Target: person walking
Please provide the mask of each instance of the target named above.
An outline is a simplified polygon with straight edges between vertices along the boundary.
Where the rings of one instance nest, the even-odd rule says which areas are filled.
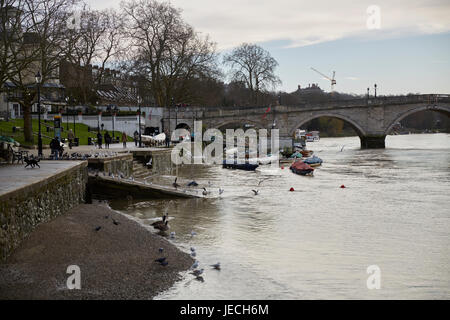
[[[69,145],[69,149],[72,149],[72,144],[74,139],[74,135],[72,129],[69,129],[68,136]]]
[[[126,148],[127,138],[127,136],[125,132],[122,132],[122,135],[121,140],[123,143],[123,148]]]
[[[108,149],[109,149],[111,141],[111,137],[107,131],[104,136],[105,142],[105,148]]]
[[[166,132],[165,130],[165,139],[166,147],[169,147],[170,145],[170,137],[167,130]]]
[[[138,146],[139,134],[137,130],[136,130],[133,135],[134,140],[136,148]]]
[[[101,132],[98,132],[97,135],[97,141],[99,149],[102,149],[102,137],[103,139]]]
[[[58,160],[59,151],[60,147],[60,143],[56,136],[51,141],[50,143],[51,153],[53,155],[53,159],[56,160]]]

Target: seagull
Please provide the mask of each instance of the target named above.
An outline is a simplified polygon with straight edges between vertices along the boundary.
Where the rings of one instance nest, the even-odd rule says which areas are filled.
[[[219,188],[219,195],[221,195],[224,191],[224,189]]]
[[[220,262],[217,263],[210,266],[217,270],[220,270],[221,269]]]
[[[176,176],[174,183],[171,185],[176,188],[180,186],[177,182],[177,178]]]
[[[202,268],[203,269],[195,270],[192,272],[190,273],[196,276],[197,277],[201,275],[203,273],[204,269]]]
[[[255,196],[259,194],[259,190],[256,190],[252,189],[252,191],[253,191]]]

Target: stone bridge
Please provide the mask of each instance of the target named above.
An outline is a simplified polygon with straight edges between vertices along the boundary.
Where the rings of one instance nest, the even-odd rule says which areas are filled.
[[[333,101],[317,103],[306,103],[301,105],[291,106],[279,105],[270,107],[268,112],[268,106],[251,107],[171,107],[164,110],[163,123],[163,128],[171,132],[177,127],[193,128],[194,121],[201,120],[206,128],[221,128],[228,124],[234,123],[251,124],[258,128],[271,129],[273,125],[279,129],[280,147],[292,146],[292,140],[295,130],[302,127],[308,122],[316,118],[326,116],[341,119],[351,125],[361,139],[361,148],[385,148],[385,136],[388,135],[396,123],[410,115],[423,110],[432,110],[450,115],[450,95],[410,95],[402,96],[356,99],[341,101]]]

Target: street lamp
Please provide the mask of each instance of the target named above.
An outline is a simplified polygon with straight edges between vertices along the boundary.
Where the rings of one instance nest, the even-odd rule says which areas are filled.
[[[69,131],[69,110],[68,112],[69,104],[69,97],[67,97],[65,98],[66,102],[66,123],[67,131]]]
[[[142,146],[141,128],[141,106],[142,100],[140,96],[139,95],[137,96],[138,102],[139,111],[138,120],[139,136],[139,148],[143,147]]]
[[[41,121],[40,114],[41,116],[40,101],[40,84],[42,80],[42,77],[39,70],[35,76],[35,78],[37,86],[38,100],[37,99],[38,105],[38,156],[39,158],[43,157],[42,146],[41,126]]]
[[[369,98],[370,97],[369,92],[370,88],[367,88],[367,98]]]
[[[376,89],[377,91],[377,84],[374,84],[374,97],[376,98],[377,93]]]

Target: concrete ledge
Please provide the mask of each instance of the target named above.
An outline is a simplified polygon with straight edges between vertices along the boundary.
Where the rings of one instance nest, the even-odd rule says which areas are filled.
[[[79,162],[69,162],[65,161],[65,168],[61,168],[64,164],[55,161],[54,163],[62,165],[58,170],[43,172],[38,169],[25,170],[21,165],[19,173],[25,173],[33,176],[16,187],[10,187],[0,195],[0,260],[5,260],[10,253],[20,245],[23,239],[25,239],[34,228],[42,222],[49,221],[58,216],[65,213],[75,206],[84,201],[87,181],[87,161]],[[41,167],[52,162],[41,162]],[[14,181],[9,182],[14,186]],[[2,170],[8,170],[3,167]]]

